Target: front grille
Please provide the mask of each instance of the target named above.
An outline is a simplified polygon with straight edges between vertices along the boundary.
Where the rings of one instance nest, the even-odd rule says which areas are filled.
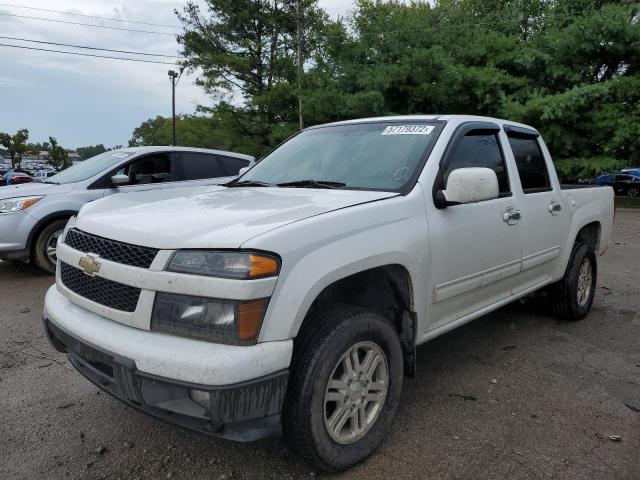
[[[95,254],[104,259],[127,265],[143,268],[149,268],[158,252],[157,249],[149,248],[116,241],[89,234],[75,228],[68,231],[64,242],[71,247],[82,252]]]
[[[82,271],[61,261],[60,265],[61,281],[64,286],[75,293],[92,301],[111,308],[127,312],[134,312],[136,308],[141,291],[140,289],[109,280],[104,278],[89,276]]]

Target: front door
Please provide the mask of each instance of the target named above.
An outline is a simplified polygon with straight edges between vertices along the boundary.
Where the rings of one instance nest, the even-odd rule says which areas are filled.
[[[521,226],[518,217],[521,206],[518,197],[511,193],[512,173],[508,170],[498,136],[499,126],[484,122],[474,122],[458,127],[441,165],[442,178],[445,188],[448,174],[456,168],[471,167],[486,167],[494,170],[498,178],[500,198],[469,204],[454,205],[441,209],[428,210],[430,249],[429,285],[431,301],[428,318],[423,334],[469,315],[510,296],[512,288],[519,274],[522,252]]]

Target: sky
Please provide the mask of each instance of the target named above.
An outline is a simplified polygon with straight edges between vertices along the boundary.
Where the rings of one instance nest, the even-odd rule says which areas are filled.
[[[22,127],[30,131],[29,142],[47,141],[49,136],[56,137],[60,145],[70,149],[101,143],[108,147],[127,144],[135,127],[148,118],[171,114],[171,90],[168,72],[170,65],[109,60],[13,48],[0,45],[0,132],[13,133]],[[181,9],[187,0],[0,0],[0,36],[167,55],[178,55],[178,47],[174,35],[162,35],[82,26],[69,23],[42,21],[12,16],[17,15],[174,34],[181,30],[173,9]],[[211,101],[194,83],[195,75],[183,75],[176,89],[176,113],[193,113],[197,104],[209,105]],[[319,4],[331,15],[344,14],[353,6],[353,0],[320,0]],[[80,51],[102,55],[127,55],[83,50],[0,38],[0,44],[29,46],[39,48]],[[35,8],[165,25],[157,26],[103,20],[36,10]],[[137,57],[152,60],[172,62],[178,59],[154,57]]]

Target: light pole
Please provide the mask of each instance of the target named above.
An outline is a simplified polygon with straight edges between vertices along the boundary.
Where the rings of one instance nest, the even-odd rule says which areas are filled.
[[[176,80],[178,76],[178,73],[170,69],[168,72],[172,86],[172,145],[175,146],[176,144],[176,128],[175,107],[175,92]]]

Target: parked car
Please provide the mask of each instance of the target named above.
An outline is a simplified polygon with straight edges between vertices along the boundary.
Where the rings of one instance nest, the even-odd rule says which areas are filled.
[[[134,195],[116,196],[87,204],[67,226],[58,249],[57,283],[46,293],[44,326],[49,339],[87,379],[128,405],[164,421],[217,437],[248,441],[284,433],[295,451],[327,471],[343,470],[364,459],[378,447],[393,424],[405,377],[414,373],[416,346],[528,294],[548,287],[551,307],[559,317],[577,321],[588,315],[596,288],[597,257],[606,250],[613,224],[613,190],[607,187],[582,186],[560,187],[550,154],[535,128],[494,118],[452,115],[362,119],[308,128],[282,144],[239,178],[221,190],[151,203]]]
[[[68,219],[77,213],[84,204],[115,193],[145,190],[220,184],[226,183],[239,173],[240,169],[253,164],[253,157],[229,152],[181,147],[136,147],[106,152],[77,164],[40,183],[4,187],[0,191],[0,259],[12,259],[31,260],[42,269],[53,274],[55,270],[57,241]]]
[[[10,185],[18,185],[22,184],[31,183],[35,180],[29,175],[24,173],[16,172],[12,177],[10,181]]]
[[[57,172],[53,170],[38,170],[38,171],[34,173],[33,178],[35,182],[42,182],[47,180],[48,178],[57,174]]]
[[[605,173],[594,178],[592,184],[597,185],[609,186],[613,186],[615,179],[615,174],[613,174]]]
[[[595,179],[594,183],[599,185],[612,186],[616,195],[626,195],[632,197],[637,197],[640,193],[640,177],[627,174],[608,174],[599,176]]]

